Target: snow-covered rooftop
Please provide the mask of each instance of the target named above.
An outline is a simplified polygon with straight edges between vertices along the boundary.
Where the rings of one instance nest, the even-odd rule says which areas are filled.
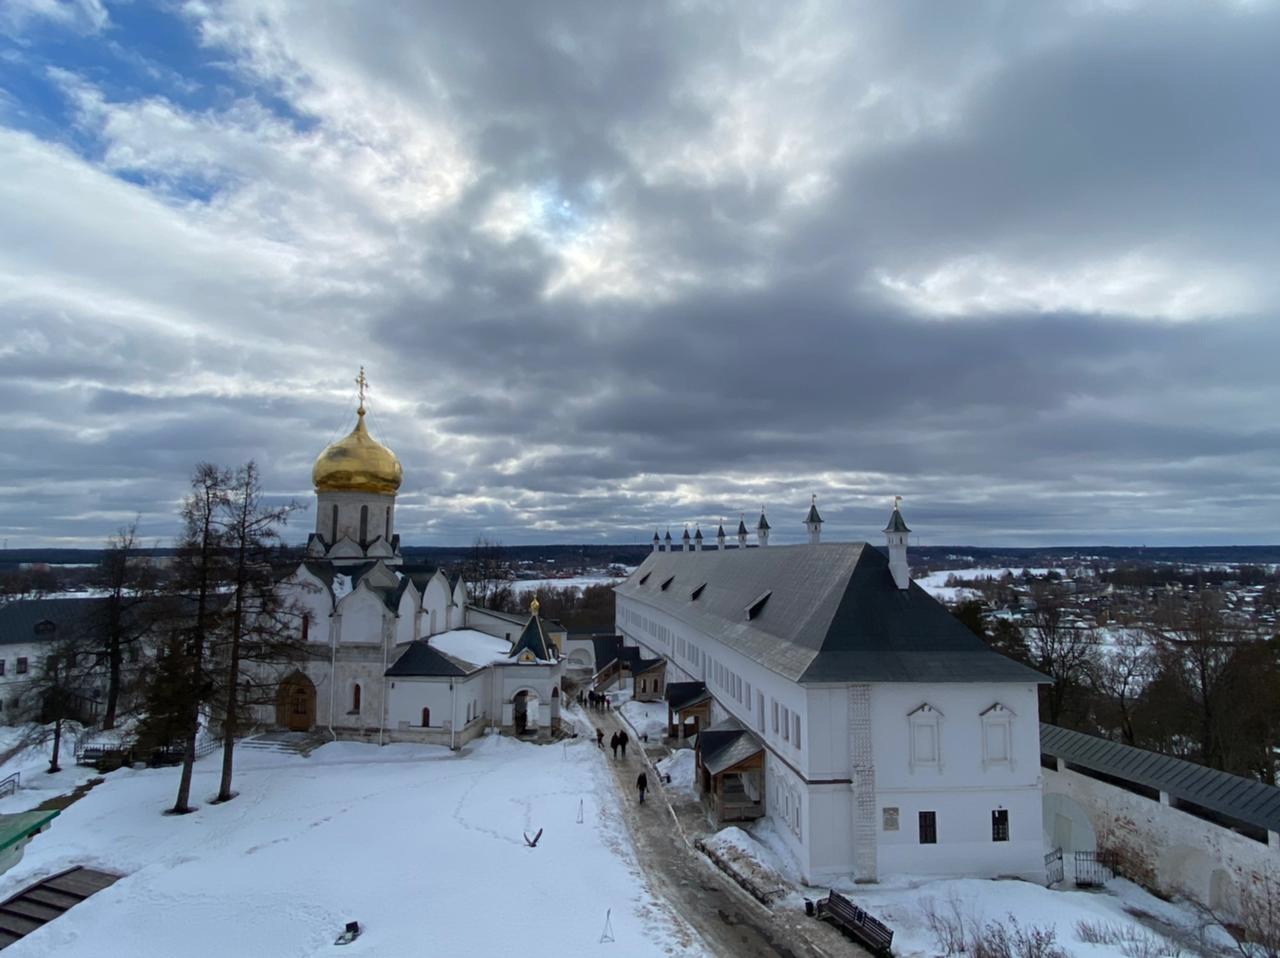
[[[510,657],[511,643],[506,640],[471,629],[459,629],[429,637],[429,644],[440,651],[475,666],[484,666],[496,661],[505,661]]]

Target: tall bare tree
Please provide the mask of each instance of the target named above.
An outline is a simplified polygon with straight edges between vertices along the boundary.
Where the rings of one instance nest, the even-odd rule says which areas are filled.
[[[113,729],[117,722],[123,683],[123,671],[126,655],[134,653],[156,623],[150,614],[156,578],[152,567],[137,560],[137,519],[109,539],[97,572],[96,584],[105,593],[104,602],[100,605],[96,625],[102,646],[101,653],[107,665],[108,678],[102,726],[105,730]]]
[[[258,468],[252,461],[236,470],[221,506],[223,531],[222,539],[227,555],[231,595],[229,613],[220,644],[221,683],[216,696],[222,717],[223,753],[220,786],[216,801],[223,802],[234,798],[232,787],[235,738],[241,727],[244,710],[256,702],[255,689],[261,685],[261,671],[243,669],[248,660],[269,665],[297,659],[303,650],[300,632],[291,622],[297,617],[281,603],[272,572],[280,541],[278,529],[299,506],[292,502],[278,507],[265,504]]]
[[[463,565],[463,577],[468,585],[471,602],[483,608],[498,609],[508,602],[513,592],[511,584],[511,563],[506,550],[500,542],[477,536]]]
[[[1049,583],[1038,583],[1031,589],[1035,607],[1030,614],[1030,627],[1025,636],[1033,664],[1052,679],[1045,695],[1049,723],[1058,724],[1063,715],[1069,697],[1085,678],[1096,642],[1092,631],[1072,627],[1065,622],[1066,596],[1059,586]]]
[[[1089,682],[1106,704],[1115,709],[1122,741],[1130,745],[1137,745],[1134,721],[1136,700],[1155,673],[1156,665],[1155,653],[1148,637],[1137,629],[1122,629],[1109,649],[1100,651],[1088,664]]]

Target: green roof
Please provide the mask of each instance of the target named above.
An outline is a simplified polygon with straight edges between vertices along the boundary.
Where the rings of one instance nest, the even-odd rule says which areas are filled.
[[[46,811],[31,811],[7,815],[0,815],[0,852],[5,850],[43,828],[54,818],[60,814],[60,810],[50,810]]]

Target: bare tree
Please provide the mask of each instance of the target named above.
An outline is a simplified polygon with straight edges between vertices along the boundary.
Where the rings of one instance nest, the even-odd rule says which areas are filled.
[[[45,641],[42,647],[45,657],[24,691],[25,705],[30,718],[36,721],[34,734],[27,738],[27,744],[52,743],[49,766],[47,770],[50,774],[59,772],[65,724],[70,721],[85,723],[91,720],[94,703],[87,691],[87,679],[96,659],[92,634],[84,622],[75,622],[60,630],[53,622],[45,622],[36,628]]]
[[[512,593],[511,580],[511,563],[506,550],[500,542],[477,536],[463,565],[463,578],[467,583],[472,603],[483,608],[498,609],[508,601]]]
[[[257,465],[251,461],[237,470],[221,503],[223,531],[222,540],[227,551],[231,592],[230,609],[221,643],[222,683],[216,694],[222,715],[223,757],[220,786],[216,801],[223,802],[233,798],[232,784],[235,737],[241,726],[242,712],[253,703],[253,679],[247,676],[243,668],[245,661],[276,662],[296,658],[301,649],[299,633],[291,626],[289,611],[281,606],[272,571],[272,561],[279,543],[278,527],[286,522],[297,503],[274,507],[265,504]]]
[[[1095,656],[1088,664],[1088,675],[1092,687],[1109,704],[1115,707],[1122,741],[1135,746],[1134,709],[1136,700],[1155,672],[1155,656],[1148,638],[1137,630],[1125,629],[1120,631],[1111,647]]]
[[[1063,621],[1066,604],[1064,591],[1049,583],[1038,583],[1031,589],[1035,607],[1030,614],[1030,627],[1026,635],[1027,643],[1034,665],[1052,679],[1046,694],[1049,723],[1058,724],[1069,696],[1086,676],[1095,643],[1093,632],[1072,627]]]
[[[137,519],[108,540],[98,571],[97,584],[106,594],[98,615],[97,629],[102,645],[101,653],[107,665],[108,679],[102,727],[107,730],[114,728],[117,720],[123,683],[123,668],[126,655],[135,651],[151,630],[154,622],[148,611],[154,593],[155,577],[151,567],[137,561]]]

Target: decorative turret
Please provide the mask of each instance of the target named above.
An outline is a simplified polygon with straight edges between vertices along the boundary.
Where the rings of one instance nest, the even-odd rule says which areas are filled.
[[[652,551],[656,552],[659,551],[661,542],[661,541],[658,533],[656,529],[652,539]]]
[[[762,505],[762,511],[757,524],[757,536],[760,547],[767,546],[769,537],[770,527],[765,515],[764,507]]]
[[[738,548],[745,549],[747,546],[748,534],[748,530],[745,524],[745,515],[740,513],[740,520],[737,531]]]
[[[700,526],[695,528],[694,543],[695,551],[702,551],[703,545],[703,536],[700,530]]]
[[[683,533],[682,540],[682,545],[683,551],[689,551],[691,538],[689,532],[686,527]]]
[[[895,496],[893,512],[884,531],[888,547],[890,572],[898,589],[905,590],[910,587],[910,574],[907,558],[908,537],[911,530],[907,526],[900,512],[901,496]]]
[[[808,531],[809,541],[810,544],[816,544],[820,543],[821,528],[823,521],[816,507],[816,493],[811,497],[811,506],[805,519],[804,523]]]
[[[722,522],[718,525],[717,538],[717,542],[719,550],[724,550],[726,545],[726,533]]]
[[[673,549],[673,542],[669,527],[666,531],[664,538],[664,550],[670,553]]]

